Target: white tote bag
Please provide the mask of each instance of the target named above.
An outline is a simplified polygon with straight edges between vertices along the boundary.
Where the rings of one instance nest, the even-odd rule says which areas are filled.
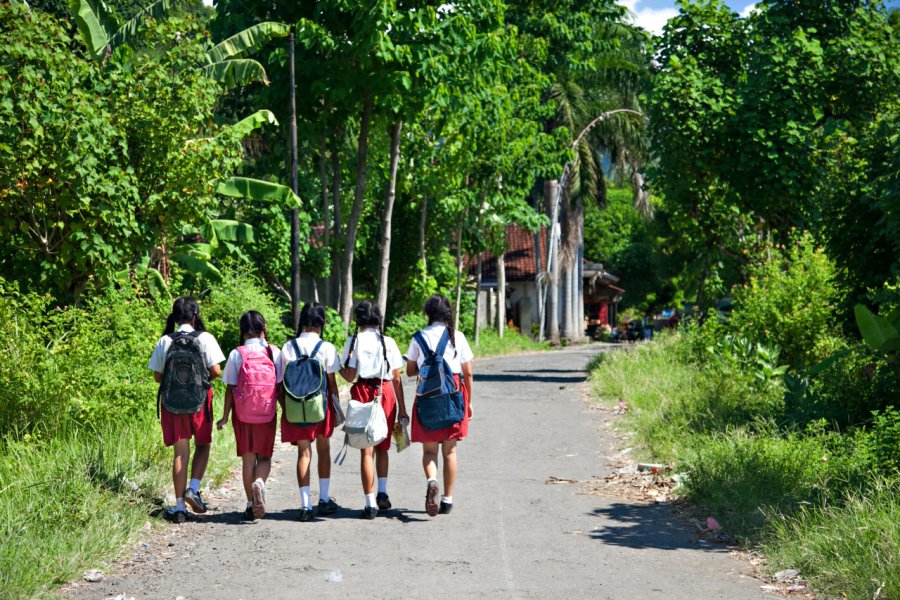
[[[351,398],[349,401],[343,428],[345,435],[344,445],[334,460],[335,464],[342,464],[346,456],[348,446],[359,449],[374,447],[386,439],[389,434],[386,415],[382,406],[382,389],[379,385],[377,396],[372,402],[364,403]]]

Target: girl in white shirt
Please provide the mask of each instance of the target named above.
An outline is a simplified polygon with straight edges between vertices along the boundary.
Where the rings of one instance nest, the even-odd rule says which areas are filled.
[[[355,310],[357,330],[347,343],[342,353],[344,367],[341,371],[342,378],[355,382],[350,391],[351,398],[363,403],[372,402],[381,392],[382,404],[388,422],[388,432],[392,431],[396,418],[408,419],[403,393],[400,368],[403,364],[403,358],[395,341],[383,334],[383,318],[377,305],[370,301],[366,300],[359,303]],[[365,506],[361,516],[366,519],[374,519],[379,510],[391,509],[391,505],[387,490],[387,483],[389,463],[388,452],[391,441],[390,435],[374,448],[361,449],[361,478],[365,499]],[[378,494],[375,493],[375,472],[378,476]]]
[[[166,517],[177,523],[183,523],[186,519],[186,503],[197,513],[207,513],[207,507],[200,495],[200,486],[208,462],[212,437],[212,414],[213,388],[209,386],[205,406],[195,414],[172,414],[164,406],[160,406],[160,416],[164,445],[173,447],[173,482],[176,499],[176,506],[166,511]],[[192,334],[199,332],[197,339],[204,364],[208,371],[209,384],[221,373],[220,363],[226,360],[215,338],[205,330],[196,300],[191,297],[181,297],[176,300],[168,317],[163,335],[157,342],[147,367],[153,371],[156,382],[162,383],[166,359],[174,335],[179,333]],[[191,457],[190,441],[193,437],[195,444],[193,459],[190,464],[191,482],[187,482],[188,463]]]
[[[236,441],[236,453],[242,460],[242,476],[247,502],[243,517],[248,522],[263,517],[266,511],[265,498],[265,485],[271,471],[271,458],[273,453],[276,428],[277,391],[281,378],[280,350],[266,341],[266,323],[262,314],[256,311],[248,311],[241,316],[239,323],[242,345],[230,352],[223,374],[223,381],[227,385],[222,418],[216,424],[219,431],[226,425],[234,407],[232,422]],[[264,374],[255,378],[253,389],[248,389],[246,373],[242,374],[245,358],[249,372]],[[262,377],[267,380],[268,385],[260,385]]]
[[[325,368],[327,383],[327,408],[323,422],[312,425],[299,425],[288,422],[283,410],[281,422],[281,442],[297,445],[298,449],[297,476],[301,499],[301,505],[298,517],[300,521],[310,521],[313,517],[310,488],[311,445],[315,441],[317,457],[317,471],[320,489],[317,510],[319,516],[334,514],[339,508],[334,499],[330,497],[330,471],[331,467],[330,440],[333,434],[337,418],[333,399],[339,396],[335,374],[341,369],[335,345],[320,339],[326,323],[326,312],[323,305],[313,302],[304,305],[301,311],[296,339],[288,341],[282,348],[282,371],[287,364],[298,359],[300,354],[310,356],[318,344],[322,342],[315,357]]]
[[[453,501],[452,497],[457,471],[457,442],[465,438],[468,432],[468,420],[472,416],[471,397],[473,378],[472,365],[473,353],[463,333],[454,330],[454,317],[449,299],[436,293],[425,302],[424,311],[429,323],[421,332],[431,351],[436,351],[441,338],[447,333],[449,337],[443,356],[454,375],[457,384],[463,395],[465,408],[461,422],[436,430],[425,429],[419,421],[414,404],[411,431],[411,441],[423,443],[423,466],[427,480],[426,499],[426,511],[429,516],[450,513]],[[414,338],[410,344],[407,355],[407,375],[416,376],[425,358],[425,354]],[[439,445],[443,458],[444,493],[438,506],[439,487],[436,477]]]

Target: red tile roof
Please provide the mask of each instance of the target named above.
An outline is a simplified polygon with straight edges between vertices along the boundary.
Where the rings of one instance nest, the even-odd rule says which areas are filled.
[[[534,246],[535,234],[516,225],[506,226],[507,250],[505,256],[506,281],[513,281],[534,280],[536,273],[535,250]],[[497,259],[486,250],[482,255],[482,281],[497,281]],[[546,262],[547,240],[546,229],[542,227],[539,232],[540,247],[539,254],[541,259],[540,264],[541,269],[546,268]],[[469,257],[469,273],[474,274],[477,268],[476,257]]]

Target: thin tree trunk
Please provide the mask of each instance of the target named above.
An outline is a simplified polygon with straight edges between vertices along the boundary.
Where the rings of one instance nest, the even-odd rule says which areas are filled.
[[[560,280],[559,223],[559,214],[556,207],[557,196],[560,192],[559,187],[561,182],[553,181],[549,186],[552,193],[549,198],[548,212],[551,216],[551,228],[549,234],[548,245],[549,249],[548,256],[548,263],[550,267],[549,281],[547,287],[547,295],[546,310],[548,322],[548,336],[552,344],[558,345],[560,337],[559,318],[559,284]]]
[[[457,238],[457,258],[456,262],[457,272],[456,290],[455,309],[454,313],[455,317],[454,330],[459,331],[459,325],[462,288],[463,258],[463,226],[468,211],[464,211],[462,221],[458,223]]]
[[[298,192],[298,160],[297,137],[296,103],[295,66],[295,37],[292,29],[289,37],[290,101],[290,169],[291,186],[295,196]],[[299,249],[299,209],[295,207],[292,211],[291,226],[291,308],[293,331],[298,331],[300,316],[300,272]]]
[[[497,257],[498,295],[497,305],[498,325],[498,337],[503,340],[506,320],[506,284],[505,261],[505,250],[502,250]]]
[[[427,275],[426,250],[426,239],[425,241],[427,218],[428,200],[427,196],[423,198],[420,213],[419,236],[419,258],[421,262],[423,271],[423,275]]]
[[[319,172],[321,188],[320,197],[323,220],[323,247],[328,249],[331,245],[331,219],[328,189],[329,182],[327,156],[327,137],[323,134],[320,144],[319,157]],[[324,304],[330,305],[331,283],[333,276],[333,268],[330,273],[323,279],[323,292],[322,296]]]
[[[397,121],[391,128],[390,165],[389,183],[386,196],[382,224],[382,240],[380,246],[380,269],[379,273],[377,302],[382,315],[386,317],[386,307],[388,291],[388,281],[390,260],[391,242],[392,214],[396,193],[396,182],[400,150],[400,135],[403,121]]]
[[[479,311],[481,303],[481,289],[483,266],[483,253],[479,253],[477,260],[476,275],[476,288],[475,311],[473,326],[473,338],[475,346],[478,346],[479,340]]]
[[[340,127],[335,129],[334,136],[331,141],[332,197],[332,201],[334,216],[334,227],[332,249],[332,279],[331,306],[338,309],[341,299],[342,282],[341,253],[341,243],[343,231],[340,191],[341,193],[341,168],[339,148],[339,140],[344,133]]]
[[[358,142],[357,169],[356,185],[353,205],[347,225],[345,236],[342,281],[342,296],[340,310],[342,320],[345,326],[349,326],[353,301],[353,264],[357,229],[364,203],[367,171],[367,164],[368,132],[371,119],[373,100],[371,92],[366,90],[363,97],[363,104]]]

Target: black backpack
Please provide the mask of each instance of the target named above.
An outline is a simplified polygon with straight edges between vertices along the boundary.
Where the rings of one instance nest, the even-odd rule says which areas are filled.
[[[199,341],[200,331],[187,332],[179,331],[170,334],[171,343],[167,351],[158,398],[162,406],[172,414],[194,414],[207,406],[208,391],[211,385]],[[212,419],[207,409],[207,420]]]

